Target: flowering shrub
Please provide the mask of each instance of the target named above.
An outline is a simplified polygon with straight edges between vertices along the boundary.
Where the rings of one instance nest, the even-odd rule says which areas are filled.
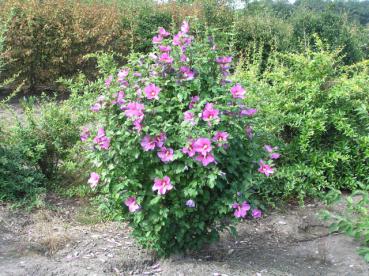
[[[93,128],[82,130],[81,139],[93,147],[89,154],[93,167],[89,182],[92,188],[107,195],[133,227],[133,232],[139,242],[163,255],[176,251],[196,248],[206,243],[217,239],[220,230],[231,229],[232,221],[249,217],[258,218],[262,215],[252,189],[260,178],[273,174],[271,153],[263,150],[253,142],[252,117],[256,113],[247,107],[247,92],[245,88],[229,79],[233,57],[226,56],[213,45],[212,39],[195,40],[191,34],[189,23],[184,21],[180,31],[173,36],[161,27],[153,38],[154,51],[147,55],[131,55],[127,67],[119,69],[99,68],[106,73],[99,81],[101,93],[91,108],[97,118]]]

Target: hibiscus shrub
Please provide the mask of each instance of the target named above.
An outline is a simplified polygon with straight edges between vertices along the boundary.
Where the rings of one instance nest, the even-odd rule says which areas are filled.
[[[234,230],[233,224],[237,219],[261,217],[260,205],[254,193],[259,178],[274,173],[272,159],[279,157],[274,148],[267,146],[264,150],[253,141],[252,120],[255,110],[247,107],[247,90],[239,84],[230,80],[232,57],[226,55],[213,44],[214,39],[191,36],[188,22],[183,22],[180,32],[172,37],[165,29],[159,28],[158,34],[153,37],[153,52],[146,55],[131,54],[126,68],[113,68],[108,64],[99,68],[103,76],[89,87],[99,85],[101,93],[90,109],[95,115],[94,129],[83,129],[81,140],[92,145],[88,155],[93,167],[88,183],[101,194],[106,196],[129,222],[133,228],[133,234],[143,246],[157,251],[159,255],[167,255],[173,252],[197,248],[218,238],[219,232],[225,229]]]

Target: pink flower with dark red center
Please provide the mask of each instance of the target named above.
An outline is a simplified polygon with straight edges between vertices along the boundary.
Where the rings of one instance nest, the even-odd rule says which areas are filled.
[[[189,144],[188,146],[183,148],[182,151],[182,152],[186,154],[190,157],[191,157],[195,156],[196,152],[195,148],[194,147],[195,140],[191,139],[189,140]]]
[[[171,47],[169,46],[163,45],[159,45],[159,49],[160,51],[165,53],[166,52],[170,52],[171,51]]]
[[[159,28],[158,32],[159,36],[164,37],[164,38],[169,36],[170,34],[170,33],[166,31],[163,27],[159,27]]]
[[[155,140],[153,139],[148,135],[146,135],[141,141],[141,145],[144,151],[149,151],[154,150],[156,145],[155,144]]]
[[[139,210],[141,208],[140,205],[138,205],[135,197],[132,196],[128,198],[124,201],[124,203],[128,208],[130,213],[131,212],[135,212]]]
[[[238,98],[243,99],[245,96],[245,92],[246,92],[244,88],[238,83],[232,87],[231,90],[230,90],[233,97],[234,98]]]
[[[242,116],[246,116],[250,117],[254,116],[257,112],[257,109],[244,109],[240,111],[240,115]]]
[[[173,185],[172,185],[169,177],[165,175],[163,179],[155,178],[154,183],[152,190],[158,192],[158,195],[163,195],[167,193],[169,191],[173,189]]]
[[[262,214],[261,210],[257,209],[253,209],[252,212],[252,217],[255,218],[261,218]]]
[[[151,100],[152,99],[159,99],[159,93],[161,90],[160,88],[155,85],[155,84],[152,83],[150,84],[144,88],[144,91],[146,95],[146,99],[147,98]]]
[[[160,158],[162,162],[167,163],[173,161],[174,157],[173,152],[174,152],[172,148],[170,148],[162,147],[158,153],[157,154],[159,158]]]
[[[215,162],[215,158],[214,157],[211,153],[207,153],[203,154],[200,153],[200,154],[196,156],[196,160],[202,163],[203,166],[206,166],[211,163]]]
[[[242,204],[234,203],[232,206],[233,209],[236,209],[234,213],[234,216],[237,218],[243,218],[247,215],[247,211],[249,211],[251,207],[250,206],[245,200]]]
[[[195,141],[194,146],[195,151],[203,155],[205,155],[210,152],[211,152],[212,149],[211,142],[208,138],[200,138]]]
[[[91,185],[89,186],[93,189],[95,189],[98,184],[100,180],[100,176],[96,172],[92,172],[90,175],[90,177],[87,183]]]
[[[160,56],[159,61],[165,63],[169,64],[173,63],[173,59],[174,58],[170,57],[170,55],[166,52],[164,53]]]
[[[155,145],[159,148],[161,148],[164,144],[167,138],[166,134],[163,132],[161,133],[155,137]]]
[[[158,35],[159,36],[154,36],[152,39],[152,43],[154,44],[158,44],[162,42],[163,38],[162,36]]]
[[[274,171],[272,167],[267,164],[262,160],[260,160],[259,163],[260,166],[258,170],[259,172],[266,175],[266,176],[270,176],[269,175],[274,173]]]
[[[125,108],[125,114],[127,117],[134,118],[138,118],[143,116],[144,115],[143,113],[144,109],[144,105],[137,102],[130,102],[132,103],[128,103],[128,104]]]
[[[227,132],[219,131],[218,130],[213,138],[213,141],[219,143],[216,145],[220,146],[224,143],[226,143],[229,135]]]
[[[202,119],[205,121],[209,121],[218,118],[219,110],[215,109],[214,108],[212,103],[207,103],[202,113]]]
[[[80,136],[81,141],[84,142],[90,137],[90,132],[88,128],[86,127],[84,127]]]

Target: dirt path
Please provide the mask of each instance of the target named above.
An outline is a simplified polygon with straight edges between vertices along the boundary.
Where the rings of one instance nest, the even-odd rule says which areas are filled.
[[[220,242],[200,252],[196,252],[190,256],[175,256],[165,260],[156,260],[153,255],[137,246],[130,236],[130,229],[125,224],[112,222],[91,224],[85,224],[94,217],[85,210],[85,204],[77,201],[54,199],[47,209],[39,210],[29,214],[18,211],[13,211],[7,206],[0,206],[0,275],[113,275],[266,275],[369,275],[369,266],[355,252],[358,245],[349,238],[341,235],[328,236],[326,225],[316,219],[316,215],[322,206],[313,203],[303,208],[292,208],[284,212],[275,212],[259,220],[240,223],[238,227],[239,237],[235,239],[224,234]]]

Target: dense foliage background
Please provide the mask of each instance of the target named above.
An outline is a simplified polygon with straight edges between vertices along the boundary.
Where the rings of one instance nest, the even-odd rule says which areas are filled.
[[[3,0],[0,5],[0,17],[5,29],[4,36],[4,45],[0,51],[7,64],[6,70],[2,75],[3,79],[21,70],[20,80],[26,79],[30,88],[55,86],[55,79],[70,76],[81,70],[92,75],[95,63],[82,59],[85,54],[102,50],[119,52],[123,63],[129,50],[144,52],[149,51],[152,34],[161,26],[170,29],[173,23],[179,23],[187,16],[197,17],[205,26],[217,28],[220,35],[227,34],[232,36],[234,49],[240,54],[252,46],[261,46],[265,48],[264,54],[265,58],[272,50],[299,52],[309,45],[315,45],[310,35],[317,34],[333,49],[342,48],[343,62],[348,65],[368,57],[369,49],[368,11],[369,7],[368,1],[297,1],[293,4],[286,1],[236,1],[245,3],[237,6],[231,1],[220,0],[166,1],[140,0],[136,1],[128,0],[91,1],[49,0],[41,1]]]

